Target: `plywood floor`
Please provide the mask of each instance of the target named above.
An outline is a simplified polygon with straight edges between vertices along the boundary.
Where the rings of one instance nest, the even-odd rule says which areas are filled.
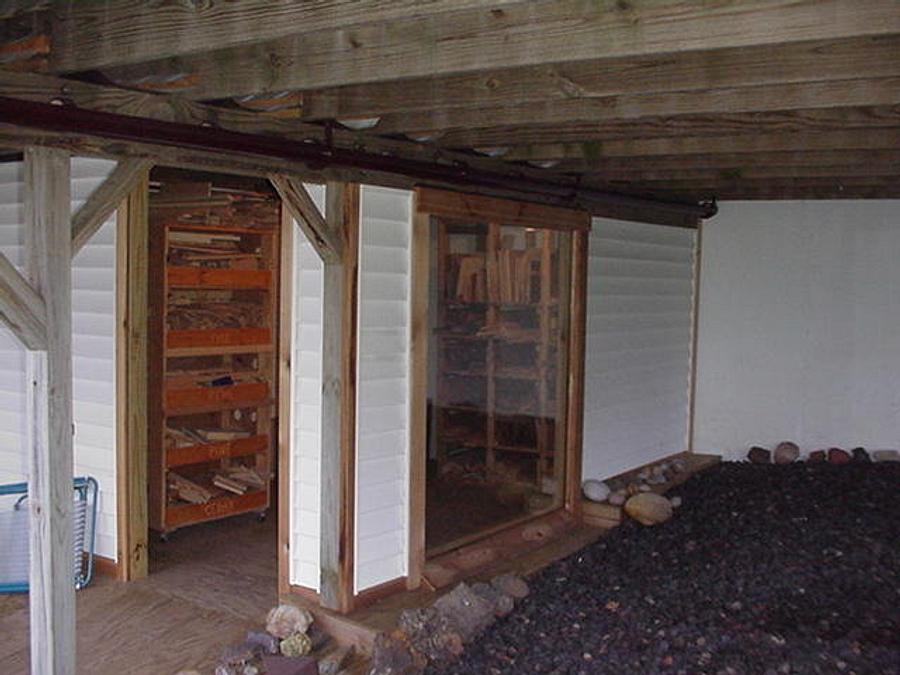
[[[172,675],[181,669],[192,668],[209,674],[223,648],[242,640],[247,629],[259,629],[269,608],[277,603],[276,545],[274,519],[259,524],[253,515],[189,528],[175,533],[167,544],[151,543],[151,577],[127,585],[102,578],[77,595],[78,630],[77,634],[78,672],[87,675]],[[28,621],[27,596],[0,596],[0,673],[11,675],[28,674]]]

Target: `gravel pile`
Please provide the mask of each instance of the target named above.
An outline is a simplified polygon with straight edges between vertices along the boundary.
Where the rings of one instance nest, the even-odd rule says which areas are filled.
[[[695,477],[670,494],[683,496],[684,504],[668,523],[647,529],[631,520],[591,547],[548,568],[531,581],[532,594],[470,646],[456,664],[427,671],[434,674],[515,673],[691,673],[900,673],[900,462],[876,464],[813,464],[761,465],[726,463]]]

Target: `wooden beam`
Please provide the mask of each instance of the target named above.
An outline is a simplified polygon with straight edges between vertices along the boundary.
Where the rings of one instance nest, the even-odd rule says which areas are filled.
[[[301,181],[291,177],[275,174],[268,176],[271,183],[281,197],[283,205],[289,212],[323,261],[336,262],[340,260],[342,252],[341,241],[326,221]]]
[[[72,255],[76,255],[80,250],[112,214],[131,190],[144,177],[152,164],[150,160],[123,158],[102,183],[92,192],[88,198],[78,209],[72,217]]]
[[[498,160],[459,153],[407,141],[376,138],[339,128],[329,130],[322,126],[232,109],[200,104],[175,96],[139,92],[31,73],[0,71],[0,90],[6,96],[32,102],[70,105],[77,109],[104,112],[159,121],[173,121],[209,129],[219,129],[339,148],[373,152],[383,156],[444,162],[475,169],[492,169],[513,176],[547,176],[536,171],[506,166]],[[119,141],[95,142],[94,153],[114,157],[141,154],[158,158],[165,163],[176,162],[208,169],[217,163],[219,171],[227,160],[229,172],[264,177],[274,173],[317,179],[346,179],[350,176],[368,183],[410,188],[414,181],[393,178],[371,171],[352,172],[338,167],[310,167],[283,159],[267,161],[241,153],[206,153],[199,149],[165,148]],[[10,147],[24,147],[21,140],[9,137]]]
[[[72,675],[76,672],[75,633],[75,602],[72,561],[73,543],[73,465],[71,252],[69,156],[64,152],[43,148],[29,148],[25,153],[25,210],[26,266],[32,286],[44,298],[47,328],[47,351],[31,351],[28,355],[28,380],[32,386],[27,400],[29,445],[30,577],[29,599],[30,605],[31,672],[37,675]]]
[[[708,50],[895,34],[900,31],[900,21],[894,0],[822,0],[800,3],[790,0],[751,0],[713,5],[682,0],[631,0],[627,4],[610,0],[588,3],[581,0],[543,0],[510,4],[504,7],[479,7],[391,21],[389,30],[380,20],[346,30],[317,32],[281,38],[258,44],[148,62],[106,70],[113,81],[135,82],[152,74],[155,79],[183,80],[191,98],[218,99],[264,92],[311,89],[522,66]]]
[[[900,35],[848,39],[820,40],[791,44],[682,53],[676,58],[667,54],[525,67],[342,87],[302,92],[302,105],[295,114],[305,120],[372,117],[411,112],[515,106],[530,102],[544,105],[549,103],[667,92],[699,91],[797,83],[854,80],[860,77],[877,78],[900,76]]]
[[[46,307],[42,297],[12,264],[4,254],[0,251],[0,319],[11,331],[16,338],[29,350],[47,350],[47,341]]]
[[[553,124],[567,126],[581,122],[596,124],[660,117],[670,121],[679,116],[690,116],[764,112],[801,111],[862,106],[893,106],[900,103],[900,78],[886,78],[800,83],[645,94],[627,94],[605,97],[558,100],[484,108],[453,108],[412,113],[401,113],[383,117],[373,132],[380,134],[408,133],[415,137],[453,129],[467,130]],[[715,123],[715,119],[706,121],[708,125]]]
[[[430,215],[421,212],[417,202],[413,206],[413,217],[411,239],[409,394],[410,463],[409,476],[409,532],[407,585],[410,590],[420,587],[426,558],[425,546],[426,472],[428,449],[428,404],[429,312],[431,232]]]
[[[686,162],[690,162],[690,156],[697,155],[706,157],[719,154],[733,155],[743,153],[779,153],[832,152],[845,150],[856,151],[864,150],[883,151],[900,146],[900,127],[879,129],[834,130],[827,132],[789,132],[757,134],[696,136],[626,139],[568,144],[543,144],[519,148],[510,155],[523,161],[530,161],[531,157],[546,159],[561,156],[574,156],[589,157],[592,162],[601,165],[610,158],[648,158],[658,156],[683,156]]]
[[[334,234],[341,238],[343,255],[339,262],[325,262],[324,278],[321,492],[320,602],[324,607],[346,613],[352,609],[354,593],[355,519],[357,310],[358,302],[359,196],[359,185],[330,183],[326,187],[326,218]]]
[[[148,576],[148,480],[147,467],[148,447],[149,325],[149,165],[144,165],[130,178],[131,189],[120,204],[117,219],[117,300],[118,316],[117,389],[120,394],[117,404],[117,517],[119,578],[125,582]]]
[[[464,184],[467,191],[495,196],[583,208],[597,214],[670,224],[694,218],[697,205],[663,204],[651,200],[582,193],[575,178],[523,166],[405,141],[366,137],[356,133],[307,124],[270,118],[262,115],[197,104],[174,97],[131,92],[44,76],[0,71],[0,87],[14,99],[46,104],[70,101],[80,109],[134,117],[134,110],[154,121],[179,120],[218,140],[221,148],[182,147],[178,144],[123,139],[121,133],[107,140],[102,133],[72,133],[68,129],[32,130],[26,122],[17,126],[0,124],[0,146],[20,147],[24,144],[47,145],[85,154],[117,158],[124,156],[152,158],[159,164],[221,171],[225,167],[229,173],[266,177],[274,173],[313,181],[341,180],[408,189],[420,184],[447,188]],[[277,145],[282,154],[275,153],[273,136],[315,145],[325,153],[310,164],[285,156],[284,142]],[[257,136],[272,154],[234,150],[233,144],[225,143],[215,129]],[[356,167],[341,159],[342,154],[361,152],[378,161],[378,168]],[[412,163],[443,174],[450,169],[455,179],[427,176],[422,170],[409,168]],[[496,185],[481,185],[476,178],[490,172]],[[533,187],[538,183],[551,183],[547,193]],[[22,107],[9,105],[7,109],[15,109],[21,117]]]
[[[238,2],[204,2],[148,3],[141,0],[107,0],[102,3],[66,3],[56,14],[53,29],[53,68],[57,71],[78,71],[190,54],[214,48],[246,47],[254,43],[292,35],[344,30],[354,25],[376,21],[392,22],[400,19],[474,7],[510,4],[510,0],[333,0],[325,3],[290,0],[242,0]]]
[[[710,114],[692,114],[634,119],[612,118],[601,122],[579,121],[563,124],[539,124],[450,130],[438,139],[440,145],[451,148],[506,147],[513,145],[557,143],[601,143],[645,139],[692,136],[716,136],[723,135],[746,136],[794,132],[818,132],[822,135],[832,132],[900,127],[900,106],[884,106]]]
[[[691,181],[697,184],[732,181],[785,178],[856,178],[870,176],[900,175],[900,159],[887,163],[865,163],[828,166],[789,166],[743,167],[739,165],[717,169],[668,169],[656,171],[645,169],[630,170],[626,169],[586,170],[583,176],[586,184],[602,184],[612,182],[632,182],[645,184],[654,182]]]
[[[513,160],[559,160],[553,169],[560,172],[610,173],[660,171],[733,169],[737,168],[793,168],[865,164],[888,165],[900,162],[900,150],[887,149],[867,150],[835,150],[813,151],[796,150],[767,152],[728,153],[684,156],[680,155],[659,155],[648,157],[605,157],[592,154],[589,158],[585,154],[586,150],[601,149],[600,145],[563,144],[559,145],[549,144],[511,149],[506,156]]]
[[[788,192],[797,188],[813,188],[832,189],[836,192],[852,188],[873,188],[882,187],[888,190],[900,185],[900,174],[896,173],[889,175],[852,177],[802,178],[772,178],[707,181],[685,180],[657,181],[647,184],[634,184],[638,186],[647,185],[656,191],[701,193],[711,196],[721,193],[738,194],[744,189],[755,190],[769,190],[776,195],[779,191]]]

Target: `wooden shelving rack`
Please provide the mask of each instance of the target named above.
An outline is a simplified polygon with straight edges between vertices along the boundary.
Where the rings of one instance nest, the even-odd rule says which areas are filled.
[[[450,462],[490,483],[513,483],[552,495],[559,475],[562,451],[559,446],[560,416],[557,401],[561,375],[559,360],[561,345],[559,287],[558,231],[505,228],[498,224],[472,225],[439,219],[437,225],[437,279],[438,293],[436,443],[438,470],[443,473]]]
[[[150,355],[149,506],[151,527],[164,535],[187,525],[249,512],[264,515],[270,505],[274,405],[277,395],[274,357],[277,326],[279,202],[270,194],[221,186],[213,182],[165,180],[150,199],[150,225],[151,331],[160,338],[151,342]]]

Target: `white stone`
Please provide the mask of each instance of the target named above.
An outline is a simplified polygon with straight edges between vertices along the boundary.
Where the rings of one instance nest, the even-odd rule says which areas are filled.
[[[584,496],[588,499],[595,502],[603,502],[607,500],[610,494],[610,489],[604,482],[594,479],[588,479],[583,482],[582,489]]]

